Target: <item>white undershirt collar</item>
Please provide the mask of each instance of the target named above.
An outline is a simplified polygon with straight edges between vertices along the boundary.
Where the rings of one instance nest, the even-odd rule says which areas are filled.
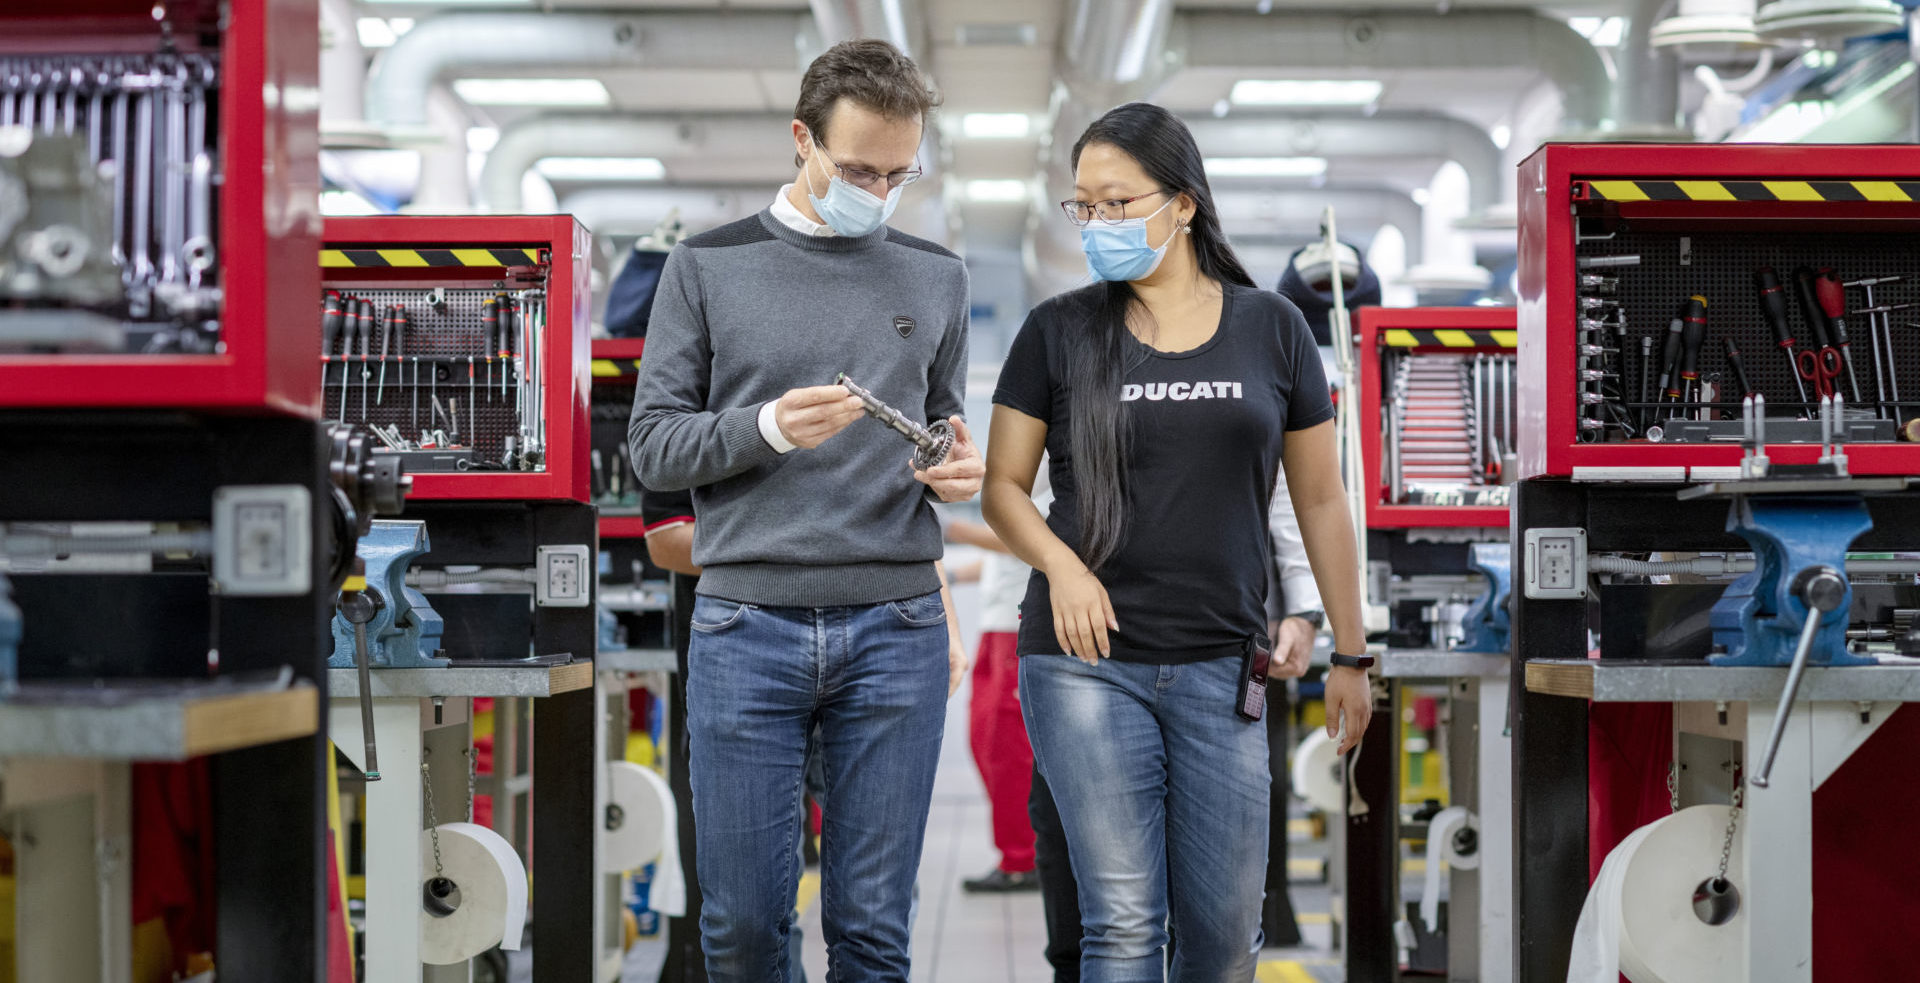
[[[789,194],[795,185],[789,183],[780,189],[771,206],[772,217],[794,231],[808,236],[829,237],[839,235],[827,225],[813,221],[792,204]]]

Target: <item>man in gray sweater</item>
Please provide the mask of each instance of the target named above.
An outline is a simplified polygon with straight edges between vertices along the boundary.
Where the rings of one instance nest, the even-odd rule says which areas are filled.
[[[985,469],[961,419],[970,299],[964,266],[955,254],[884,225],[904,185],[921,173],[916,154],[934,98],[916,65],[884,41],[860,40],[835,45],[806,71],[792,127],[799,175],[758,215],[690,238],[672,250],[659,283],[630,426],[631,454],[643,485],[659,492],[691,488],[697,517],[692,560],[703,569],[694,611],[686,693],[703,943],[710,980],[749,983],[787,980],[784,946],[799,874],[796,853],[803,763],[816,722],[826,778],[821,897],[831,979],[907,981],[910,908],[950,689],[948,618],[935,566],[943,546],[931,501],[964,501],[977,493]],[[915,472],[909,444],[878,421],[863,420],[861,402],[833,380],[842,372],[904,412],[953,423],[958,437],[946,464]]]

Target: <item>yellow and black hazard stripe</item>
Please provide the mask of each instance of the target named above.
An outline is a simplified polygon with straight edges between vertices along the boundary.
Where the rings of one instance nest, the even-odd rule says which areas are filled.
[[[1622,203],[1683,201],[1702,202],[1862,202],[1900,203],[1920,202],[1920,181],[1854,180],[1801,181],[1789,180],[1596,180],[1584,182],[1592,198]]]
[[[1403,348],[1426,347],[1455,348],[1496,348],[1517,349],[1517,330],[1507,329],[1386,329],[1381,336],[1381,343],[1388,347]]]
[[[320,266],[327,268],[514,267],[542,264],[542,250],[535,248],[453,248],[449,249],[322,249]]]

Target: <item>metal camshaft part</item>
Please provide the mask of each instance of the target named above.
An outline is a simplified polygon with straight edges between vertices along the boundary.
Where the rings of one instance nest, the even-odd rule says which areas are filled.
[[[946,421],[935,421],[924,427],[911,421],[897,410],[880,401],[869,391],[851,381],[845,373],[840,373],[834,382],[847,388],[850,393],[861,400],[868,414],[884,423],[913,443],[916,448],[912,463],[915,470],[924,470],[945,463],[955,440],[954,428]]]

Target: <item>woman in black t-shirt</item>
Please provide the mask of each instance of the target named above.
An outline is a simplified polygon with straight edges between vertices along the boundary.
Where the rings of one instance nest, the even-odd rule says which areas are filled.
[[[996,393],[984,501],[988,523],[1035,572],[1022,608],[1020,690],[1035,757],[1058,805],[1081,898],[1083,981],[1161,980],[1168,923],[1178,938],[1171,969],[1175,981],[1249,981],[1257,964],[1270,806],[1266,728],[1238,713],[1248,643],[1262,631],[1270,562],[1267,514],[1277,468],[1283,468],[1339,654],[1364,653],[1354,532],[1341,487],[1332,410],[1317,351],[1299,311],[1277,294],[1256,290],[1222,234],[1199,153],[1185,125],[1160,107],[1135,102],[1110,111],[1074,146],[1075,195],[1062,206],[1081,232],[1095,284],[1045,301],[1031,313],[1009,352]],[[1336,666],[1326,680],[1329,730],[1343,730],[1342,753],[1357,743],[1371,712],[1365,669]],[[1045,519],[1027,498],[1045,451],[1056,501]]]

